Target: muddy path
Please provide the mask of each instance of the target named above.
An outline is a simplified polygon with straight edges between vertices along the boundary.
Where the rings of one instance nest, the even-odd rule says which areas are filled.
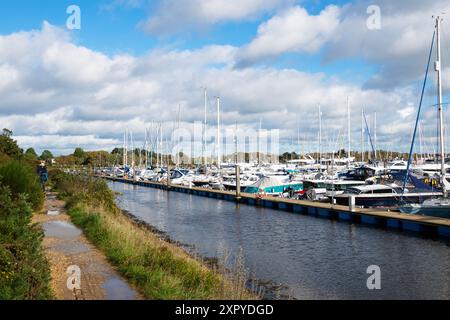
[[[119,274],[108,261],[105,255],[97,249],[87,240],[82,231],[73,224],[66,212],[64,202],[57,200],[56,194],[48,193],[43,214],[35,215],[33,221],[41,226],[45,234],[43,245],[47,257],[51,266],[52,278],[51,285],[57,300],[141,300],[142,296],[133,288]]]

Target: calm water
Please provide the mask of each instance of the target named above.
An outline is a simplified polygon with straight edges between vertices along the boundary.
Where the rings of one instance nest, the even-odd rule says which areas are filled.
[[[120,183],[110,183],[111,188],[122,193],[118,201],[120,206],[142,220],[166,233],[173,239],[189,245],[194,245],[199,253],[206,257],[219,256],[222,251],[236,252],[243,247],[246,266],[253,271],[258,279],[286,285],[291,296],[297,299],[450,299],[450,244],[407,234],[311,217],[263,208],[242,205],[238,206],[234,203],[173,192],[169,193],[155,189],[139,187]],[[366,284],[368,276],[366,272],[369,265],[379,265],[382,272],[382,290],[368,291]]]

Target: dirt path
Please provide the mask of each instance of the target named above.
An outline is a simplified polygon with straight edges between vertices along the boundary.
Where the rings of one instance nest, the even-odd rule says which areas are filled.
[[[52,288],[58,300],[131,300],[142,299],[137,291],[128,284],[109,263],[104,254],[91,245],[81,231],[71,223],[70,218],[66,213],[63,202],[57,200],[54,194],[48,193],[45,205],[45,214],[35,215],[33,221],[41,225],[45,233],[43,244],[47,256],[51,264],[52,278]]]

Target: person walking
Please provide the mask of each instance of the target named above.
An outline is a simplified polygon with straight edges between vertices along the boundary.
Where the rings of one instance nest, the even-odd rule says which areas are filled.
[[[48,170],[47,170],[45,162],[41,162],[37,169],[37,173],[39,177],[43,192],[45,192],[45,186],[48,181]]]

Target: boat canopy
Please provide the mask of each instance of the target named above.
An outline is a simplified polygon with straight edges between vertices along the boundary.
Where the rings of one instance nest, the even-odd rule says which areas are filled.
[[[255,183],[247,187],[245,190],[246,193],[257,193],[261,192],[274,193],[279,193],[283,192],[285,188],[291,187],[295,190],[302,189],[303,183],[292,183],[287,176],[264,176]]]

